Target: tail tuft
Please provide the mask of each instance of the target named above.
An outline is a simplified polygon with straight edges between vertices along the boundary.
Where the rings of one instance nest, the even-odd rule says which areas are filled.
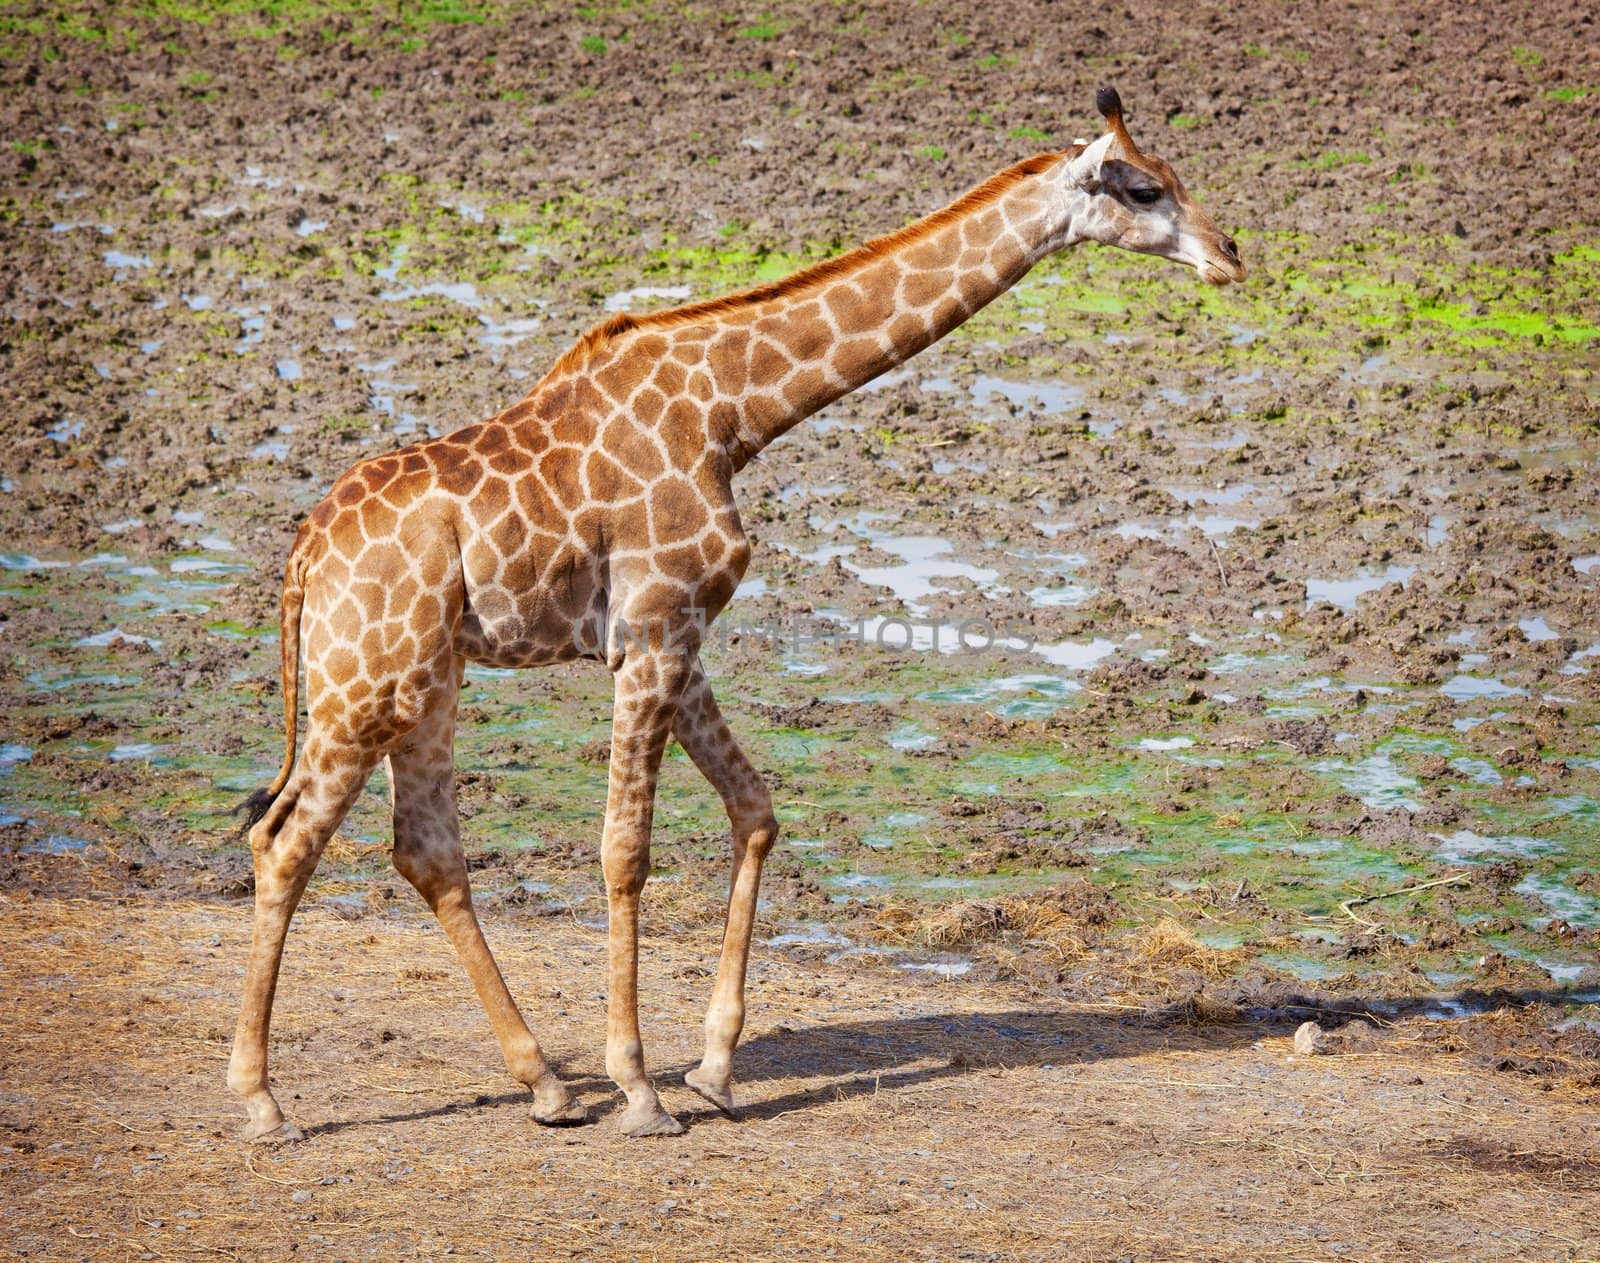
[[[284,721],[286,745],[284,761],[278,775],[271,784],[255,791],[233,809],[231,814],[246,816],[239,833],[244,834],[265,818],[290,781],[295,758],[298,709],[298,690],[301,616],[304,602],[304,557],[301,547],[306,537],[304,524],[285,569],[285,584],[281,608],[281,681],[284,704]]]
[[[277,797],[280,791],[270,787],[264,787],[253,792],[244,800],[232,809],[232,814],[246,816],[239,832],[245,833],[263,818]]]

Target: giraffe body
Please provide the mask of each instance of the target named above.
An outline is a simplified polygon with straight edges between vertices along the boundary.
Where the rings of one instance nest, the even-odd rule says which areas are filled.
[[[286,568],[282,650],[288,752],[277,782],[250,800],[257,885],[254,938],[228,1080],[249,1108],[249,1140],[296,1138],[268,1087],[265,1045],[286,927],[322,850],[378,762],[386,759],[393,791],[396,866],[435,910],[475,983],[512,1074],[534,1091],[534,1117],[549,1124],[581,1121],[588,1115],[555,1077],[508,991],[474,917],[460,842],[452,748],[457,697],[466,662],[525,668],[585,657],[604,661],[615,677],[612,750],[601,856],[610,912],[607,1070],[628,1098],[619,1125],[634,1136],[681,1131],[646,1076],[637,1018],[637,905],[646,875],[656,778],[667,739],[675,737],[725,802],[734,848],[727,926],[706,1027],[706,1055],[688,1085],[731,1114],[731,1058],[744,1018],[744,979],[762,864],[778,833],[769,791],[724,724],[698,656],[701,632],[729,601],[751,557],[730,483],[752,456],[803,418],[925,348],[1015,283],[1042,255],[1087,238],[1186,261],[1215,284],[1243,278],[1236,251],[1161,161],[1138,153],[1121,122],[1120,102],[1101,92],[1110,130],[1098,142],[1020,162],[921,222],[774,285],[645,317],[617,316],[585,334],[524,400],[486,422],[362,462],[342,476],[301,527]],[[299,669],[306,670],[306,735],[296,759]]]

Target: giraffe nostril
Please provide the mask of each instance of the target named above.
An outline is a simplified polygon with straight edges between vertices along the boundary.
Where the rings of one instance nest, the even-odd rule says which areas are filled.
[[[1235,263],[1239,262],[1239,255],[1235,241],[1230,236],[1224,235],[1221,238],[1222,248],[1226,256]]]

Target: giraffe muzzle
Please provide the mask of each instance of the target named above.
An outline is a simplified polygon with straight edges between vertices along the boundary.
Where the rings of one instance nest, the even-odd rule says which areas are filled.
[[[1207,256],[1199,270],[1203,279],[1211,284],[1220,286],[1242,282],[1246,275],[1246,269],[1234,240],[1226,234],[1218,234],[1213,248],[1206,251]]]

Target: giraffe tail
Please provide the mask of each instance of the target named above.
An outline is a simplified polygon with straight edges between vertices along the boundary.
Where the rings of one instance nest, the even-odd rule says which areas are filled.
[[[304,560],[298,541],[286,568],[280,627],[281,671],[286,747],[284,760],[277,776],[269,785],[253,792],[233,809],[233,814],[246,817],[240,831],[247,831],[264,818],[289,781],[295,760],[297,731],[301,617],[304,601]]]

